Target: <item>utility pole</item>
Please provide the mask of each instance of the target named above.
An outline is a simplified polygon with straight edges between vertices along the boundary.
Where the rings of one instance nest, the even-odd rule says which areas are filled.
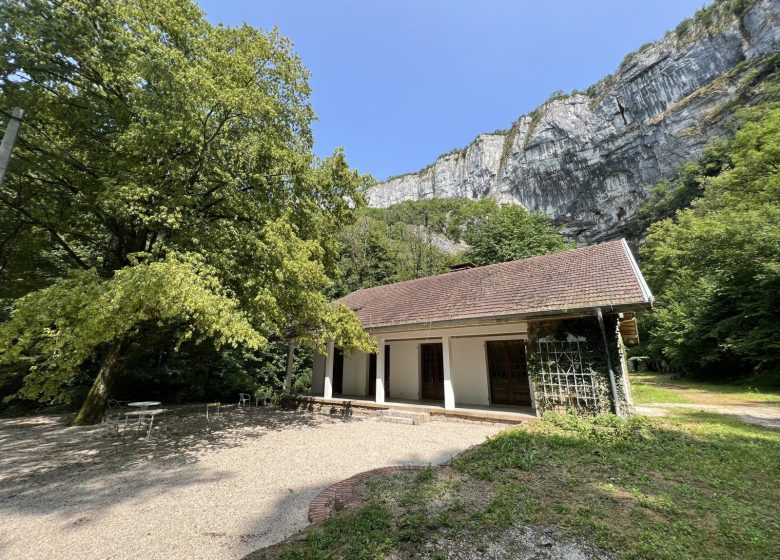
[[[6,171],[9,165],[11,154],[12,153],[23,115],[23,110],[17,107],[12,109],[7,127],[0,145],[0,188],[3,182]]]

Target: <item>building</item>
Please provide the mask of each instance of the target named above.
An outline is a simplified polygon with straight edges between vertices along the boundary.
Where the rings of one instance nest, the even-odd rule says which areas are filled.
[[[614,412],[624,415],[630,412],[631,402],[623,344],[638,341],[634,312],[651,306],[653,297],[624,239],[538,257],[481,267],[463,267],[445,274],[355,291],[340,300],[354,310],[366,330],[377,339],[379,353],[369,355],[359,352],[346,356],[331,343],[326,356],[315,356],[312,380],[313,394],[329,399],[437,405],[447,409],[475,407],[512,407],[537,414],[548,410],[563,409],[587,413]]]

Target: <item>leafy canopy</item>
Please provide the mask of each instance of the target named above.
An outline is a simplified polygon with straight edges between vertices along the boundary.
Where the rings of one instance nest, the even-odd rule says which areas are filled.
[[[742,112],[743,125],[727,149],[731,165],[716,176],[703,179],[703,195],[671,218],[653,224],[641,253],[648,278],[658,297],[652,325],[653,344],[682,368],[691,371],[710,369],[727,378],[760,370],[776,371],[780,363],[780,340],[777,335],[780,316],[780,103],[773,102]]]
[[[339,261],[339,281],[335,290],[340,295],[359,289],[447,272],[452,265],[465,259],[481,265],[534,256],[564,249],[569,246],[547,217],[539,214],[530,214],[519,206],[500,207],[492,198],[479,199],[454,198],[407,201],[382,209],[370,208],[358,209],[356,222],[345,228],[340,235],[342,246]],[[464,240],[472,246],[465,245]]]
[[[454,261],[455,257],[441,248],[438,243],[443,237],[425,226],[398,220],[390,223],[378,212],[372,209],[359,210],[355,223],[345,227],[340,237],[342,244],[340,256],[337,289],[340,296],[358,289],[423,277],[445,272]]]
[[[337,230],[348,219],[368,179],[349,168],[341,151],[322,161],[312,155],[308,75],[289,43],[274,30],[268,33],[246,26],[235,28],[209,25],[196,5],[186,0],[75,0],[53,3],[43,0],[10,0],[0,5],[0,108],[21,107],[27,112],[9,173],[0,193],[0,232],[3,236],[0,298],[14,302],[11,318],[0,330],[3,363],[24,360],[33,368],[32,391],[49,397],[90,356],[97,355],[109,340],[156,335],[178,341],[197,336],[223,344],[262,348],[270,337],[296,336],[317,348],[329,337],[348,349],[373,347],[351,311],[330,305],[322,293],[335,264]]]
[[[488,213],[465,231],[464,239],[471,247],[465,251],[464,257],[478,266],[521,259],[559,251],[569,248],[571,244],[567,242],[561,233],[554,228],[548,216],[540,213],[530,213],[518,205],[506,205]]]

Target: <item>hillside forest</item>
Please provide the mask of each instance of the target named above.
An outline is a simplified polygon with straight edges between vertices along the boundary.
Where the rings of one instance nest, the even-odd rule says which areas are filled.
[[[346,349],[374,350],[352,312],[332,301],[357,289],[447,272],[455,264],[469,262],[479,266],[571,249],[573,245],[547,216],[489,199],[435,199],[405,202],[383,209],[365,207],[363,192],[374,180],[350,167],[342,150],[322,159],[313,154],[308,74],[287,40],[275,32],[210,25],[193,3],[173,0],[131,2],[52,4],[39,0],[0,4],[0,127],[5,130],[12,106],[26,109],[22,130],[0,196],[0,395],[5,409],[81,406],[76,423],[96,422],[109,396],[180,401],[231,398],[240,390],[280,391],[290,342],[295,345],[295,390],[306,391],[312,356],[330,338]],[[731,133],[708,144],[701,156],[652,189],[631,225],[631,243],[657,301],[640,319],[642,344],[631,351],[653,367],[712,380],[780,385],[780,92],[775,68],[761,80],[758,104],[734,108]]]

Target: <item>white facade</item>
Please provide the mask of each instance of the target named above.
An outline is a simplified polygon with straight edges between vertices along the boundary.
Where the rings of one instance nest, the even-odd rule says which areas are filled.
[[[410,330],[377,330],[370,333],[376,338],[381,355],[384,346],[389,346],[389,392],[386,398],[401,400],[421,400],[421,345],[427,343],[442,343],[444,356],[444,403],[446,408],[464,405],[490,405],[490,383],[485,342],[495,340],[527,340],[527,322],[495,322],[491,324]],[[361,351],[343,358],[342,396],[369,398],[369,356]],[[327,363],[326,356],[319,355],[314,358],[314,369],[312,379],[312,393],[325,395]],[[378,359],[378,368],[381,372],[382,359]],[[377,402],[382,402],[380,394]]]

